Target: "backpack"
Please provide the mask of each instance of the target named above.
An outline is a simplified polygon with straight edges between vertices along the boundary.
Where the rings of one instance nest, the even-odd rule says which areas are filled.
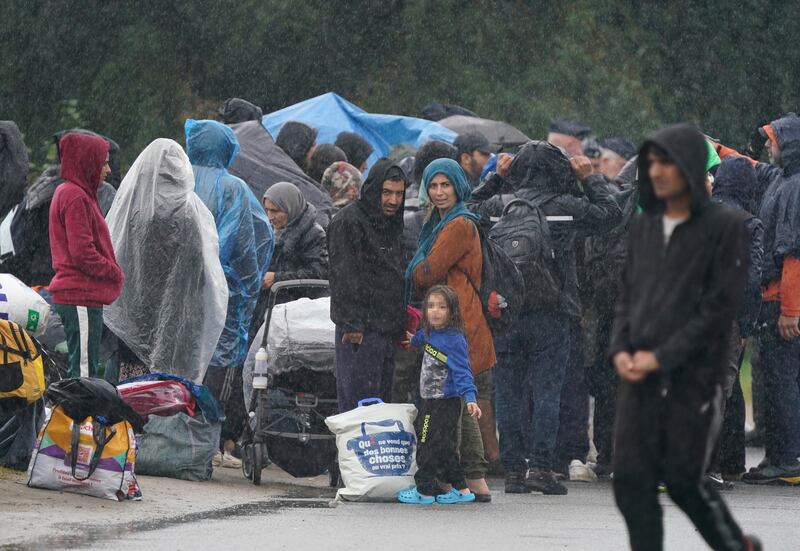
[[[464,274],[480,299],[485,319],[494,335],[501,335],[510,329],[523,308],[525,297],[525,283],[522,275],[514,262],[506,253],[501,245],[487,233],[480,224],[475,224],[479,233],[482,255],[481,285],[479,289],[465,271]]]
[[[37,401],[43,394],[45,390],[45,384],[43,358],[38,345],[21,326],[16,323],[0,319],[0,404],[5,409],[13,409],[24,407]]]
[[[514,198],[504,206],[500,219],[491,229],[490,236],[502,249],[507,257],[515,264],[522,276],[526,293],[523,303],[529,309],[558,307],[561,291],[560,278],[555,276],[558,272],[555,260],[555,250],[547,219],[540,206],[554,197],[550,197],[536,203],[520,198]]]

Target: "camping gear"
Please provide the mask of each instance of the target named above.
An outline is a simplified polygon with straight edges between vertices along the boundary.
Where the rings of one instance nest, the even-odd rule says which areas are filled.
[[[14,276],[6,273],[0,273],[0,320],[8,320],[19,324],[33,336],[39,336],[45,332],[50,311],[50,306],[41,296]]]
[[[114,422],[101,415],[86,417],[78,421],[66,413],[64,406],[56,405],[49,413],[39,437],[28,468],[28,486],[72,492],[114,500],[121,500],[127,497],[135,497],[139,492],[134,474],[135,452],[135,439],[131,423],[124,419]]]
[[[524,133],[506,122],[487,119],[472,116],[458,115],[454,115],[439,120],[439,124],[453,131],[458,134],[479,134],[483,136],[491,143],[496,146],[506,149],[511,149],[531,141]]]
[[[395,501],[399,492],[415,485],[414,476],[417,470],[416,459],[416,438],[413,426],[418,412],[413,404],[387,404],[376,398],[360,400],[358,408],[327,418],[325,423],[336,436],[339,468],[345,487],[338,491],[337,499],[355,501]]]
[[[431,140],[441,140],[452,144],[457,134],[436,122],[418,118],[395,115],[369,113],[333,92],[329,92],[266,115],[262,119],[263,124],[273,137],[277,136],[283,124],[289,121],[299,121],[307,124],[318,130],[317,143],[334,143],[338,134],[344,131],[355,132],[365,139],[374,149],[367,161],[370,168],[379,158],[389,156],[392,147],[399,144],[409,144],[416,148]]]
[[[174,478],[185,480],[200,481],[210,479],[212,474],[212,459],[219,447],[221,425],[219,421],[211,423],[199,410],[194,417],[182,412],[166,416],[151,414],[144,428],[144,432],[139,438],[136,469],[139,474]]]
[[[24,407],[38,401],[45,391],[45,384],[43,358],[37,344],[19,324],[0,319],[0,407],[8,411]]]
[[[287,280],[271,286],[264,323],[254,341],[244,365],[243,376],[245,399],[250,417],[243,438],[243,472],[255,485],[261,484],[261,469],[271,462],[295,477],[317,476],[328,471],[331,475],[331,482],[336,483],[333,466],[336,456],[334,438],[325,425],[325,418],[338,412],[334,366],[335,350],[335,328],[329,317],[330,297],[315,299],[304,298],[276,305],[279,296],[291,290],[306,288],[328,290],[328,282],[324,280]],[[253,385],[255,356],[262,347],[267,354],[266,368],[268,385],[259,384]]]
[[[181,412],[194,417],[196,404],[193,396],[187,387],[177,381],[140,381],[120,384],[117,388],[122,398],[140,415],[146,419],[153,415],[164,416],[171,415]],[[147,431],[147,424],[144,429]]]

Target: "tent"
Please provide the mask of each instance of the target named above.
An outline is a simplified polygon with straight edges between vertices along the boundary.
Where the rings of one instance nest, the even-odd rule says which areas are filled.
[[[333,143],[340,132],[347,131],[358,133],[373,146],[374,151],[368,160],[368,166],[372,166],[380,157],[388,156],[391,148],[399,144],[408,144],[416,148],[428,141],[436,139],[452,143],[456,137],[456,133],[435,122],[418,118],[394,115],[372,114],[347,101],[335,93],[330,92],[266,115],[262,119],[263,124],[273,137],[277,136],[283,124],[289,121],[299,121],[318,129],[317,143]]]

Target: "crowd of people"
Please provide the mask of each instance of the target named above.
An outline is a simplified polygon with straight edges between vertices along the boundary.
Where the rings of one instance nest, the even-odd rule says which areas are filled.
[[[506,493],[567,494],[566,480],[593,482],[610,476],[635,549],[649,549],[646,536],[661,532],[656,489],[662,483],[715,549],[757,549],[742,535],[717,495],[737,481],[758,484],[800,481],[800,117],[789,113],[761,126],[739,152],[687,126],[668,127],[638,148],[621,136],[598,139],[585,123],[552,118],[547,136],[505,152],[479,134],[460,134],[452,144],[437,140],[367,166],[373,147],[360,135],[343,131],[333,144],[316,144],[317,129],[302,122],[287,122],[273,141],[325,197],[322,203],[298,181],[274,182],[257,198],[250,183],[231,173],[241,146],[233,129],[262,117],[259,107],[233,98],[221,107],[219,120],[186,120],[186,148],[167,138],[150,143],[120,182],[111,206],[103,208],[99,190],[110,178],[115,153],[109,140],[87,131],[66,132],[57,139],[61,176],[48,211],[52,279],[25,283],[47,286],[67,336],[70,376],[103,376],[114,382],[152,369],[202,379],[226,411],[218,465],[240,466],[236,443],[243,423],[242,364],[263,318],[270,287],[292,279],[329,279],[336,338],[337,397],[342,412],[366,398],[418,403],[433,440],[421,448],[418,488],[399,497],[413,503],[476,501],[491,501],[487,475],[504,475]],[[522,208],[542,215],[520,239],[549,245],[534,274],[520,273],[526,284],[519,316],[507,331],[493,330],[481,292],[486,242],[494,224]],[[23,198],[18,175],[21,136],[12,122],[0,126],[7,144],[0,220]],[[747,349],[752,351],[756,429],[745,434],[745,404],[738,373]],[[745,443],[750,437],[763,439],[767,454],[759,466],[745,472]],[[104,330],[117,342],[111,359],[100,361]],[[408,333],[414,309],[421,311],[422,330]],[[770,162],[759,160],[764,147]]]

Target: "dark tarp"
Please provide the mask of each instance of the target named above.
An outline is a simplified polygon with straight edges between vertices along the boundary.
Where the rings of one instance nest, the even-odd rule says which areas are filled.
[[[28,154],[20,130],[13,121],[0,121],[0,221],[22,198],[27,181],[28,167]]]
[[[275,183],[288,182],[296,185],[307,201],[316,207],[318,214],[317,221],[326,228],[331,216],[332,206],[330,197],[308,176],[303,172],[281,148],[277,146],[270,135],[258,120],[231,125],[241,149],[229,168],[229,172],[245,181],[260,202],[266,190]]]

